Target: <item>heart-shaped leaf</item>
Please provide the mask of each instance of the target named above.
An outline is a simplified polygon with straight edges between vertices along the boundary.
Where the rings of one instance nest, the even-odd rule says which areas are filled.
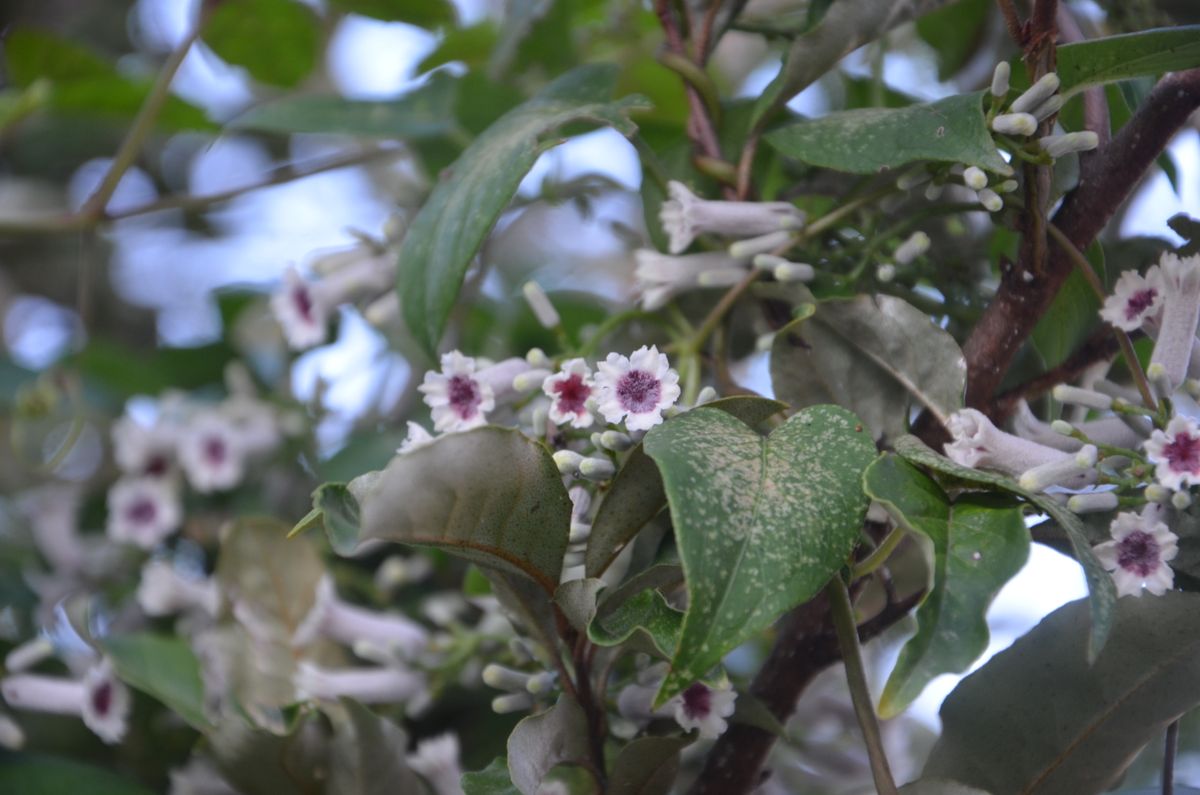
[[[1174,720],[1200,704],[1200,594],[1169,592],[1161,597],[1119,599],[1108,643],[1092,665],[1088,661],[1087,605],[1081,600],[1062,607],[962,682],[941,707],[943,732],[927,763],[924,775],[948,778],[994,793],[1065,793],[1104,792],[1115,785],[1140,748],[1157,736]]]
[[[532,578],[551,596],[556,590],[569,531],[571,504],[560,475],[546,448],[518,431],[490,426],[442,436],[424,447],[395,457],[383,471],[356,479],[347,487],[358,499],[362,527],[352,545],[330,538],[339,554],[350,554],[368,540],[382,540],[437,547],[479,564]]]
[[[587,758],[587,728],[585,714],[577,702],[564,693],[555,705],[549,709],[520,721],[509,737],[507,745],[509,773],[513,784],[524,795],[534,795],[546,774],[559,763],[582,761]]]
[[[834,300],[817,303],[815,311],[787,325],[775,336],[770,363],[774,393],[795,408],[832,402],[850,409],[867,424],[875,437],[896,438],[907,430],[910,405],[919,405],[940,419],[961,408],[966,376],[965,358],[953,337],[933,323],[929,316],[902,300],[886,295],[862,295],[850,300]]]
[[[923,534],[934,543],[934,584],[917,612],[918,631],[903,648],[883,692],[879,708],[882,717],[894,717],[909,705],[932,679],[943,673],[963,673],[986,649],[989,636],[985,613],[998,590],[1021,569],[1028,557],[1030,536],[1019,505],[994,495],[966,494],[952,502],[935,481],[896,455],[887,455],[874,462],[863,475],[866,494],[882,504],[900,525]]]
[[[631,451],[611,485],[594,518],[585,557],[585,569],[588,577],[600,577],[628,542],[665,507],[667,499],[657,465],[645,454],[642,444],[638,444]],[[754,396],[735,396],[706,403],[705,408],[719,408],[751,426],[757,426],[787,408],[782,402]]]
[[[473,142],[438,183],[409,228],[400,251],[397,287],[402,302],[404,319],[418,344],[433,358],[465,273],[478,249],[538,157],[559,140],[547,143],[544,137],[572,121],[606,124],[629,136],[636,128],[628,119],[628,112],[645,106],[638,98],[610,101],[617,73],[614,66],[593,64],[574,69],[550,84],[532,99],[504,115]]]
[[[780,614],[815,595],[845,561],[856,543],[868,503],[861,486],[862,473],[875,457],[875,447],[862,423],[852,414],[836,406],[816,406],[791,417],[765,438],[726,412],[701,406],[650,430],[644,441],[646,453],[658,463],[665,486],[690,598],[672,668],[658,695],[659,704],[689,685],[743,641],[769,626]]]
[[[872,174],[918,161],[961,163],[1000,173],[1008,173],[1010,169],[997,150],[983,113],[983,91],[944,98],[932,103],[896,108],[867,108],[830,113],[818,118],[797,122],[768,134],[765,139],[781,153],[813,165],[859,174]]]
[[[1095,659],[1104,645],[1111,626],[1114,607],[1117,599],[1115,587],[1110,576],[1094,555],[1087,530],[1080,517],[1046,495],[1032,493],[1020,488],[1011,478],[962,466],[935,452],[914,436],[903,436],[894,443],[896,452],[908,460],[964,483],[1002,490],[1021,497],[1052,518],[1066,532],[1076,559],[1083,569],[1089,590],[1089,603],[1091,607],[1091,632],[1089,646],[1089,659]]]

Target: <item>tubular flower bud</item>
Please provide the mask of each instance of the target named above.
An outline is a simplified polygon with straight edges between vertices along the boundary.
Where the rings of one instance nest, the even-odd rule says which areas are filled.
[[[544,328],[551,329],[557,328],[561,323],[561,318],[546,294],[536,282],[530,281],[525,283],[522,289],[523,294],[535,317]]]
[[[564,475],[573,475],[578,474],[580,465],[584,459],[583,455],[571,450],[561,450],[554,453],[552,457],[560,473]]]
[[[1096,462],[1097,448],[1091,445],[1086,445],[1074,456],[1048,462],[1032,467],[1019,477],[1018,482],[1021,487],[1030,491],[1042,491],[1051,486],[1077,484],[1081,478],[1086,476]]]
[[[998,133],[1010,135],[1029,136],[1036,132],[1038,124],[1037,120],[1031,113],[1013,112],[996,116],[992,122],[992,129]]]
[[[322,637],[353,647],[358,641],[367,641],[408,655],[424,647],[428,641],[428,631],[420,624],[402,615],[380,613],[342,601],[337,595],[331,579],[325,576],[318,584],[314,605],[295,631],[292,640],[293,647],[303,647]]]
[[[680,256],[665,255],[651,249],[639,249],[634,252],[635,264],[635,283],[643,309],[654,310],[667,304],[677,294],[700,287],[699,278],[702,273],[735,269],[745,269],[745,263],[724,253],[705,253]]]
[[[615,467],[613,463],[606,458],[592,457],[594,458],[584,458],[579,465],[579,471],[580,475],[590,480],[599,481],[605,481],[611,479],[615,474]]]
[[[1074,455],[999,430],[983,413],[973,409],[963,409],[950,416],[947,426],[953,440],[945,446],[945,453],[949,458],[963,466],[996,471],[1010,475],[1019,475],[1042,464],[1067,460],[1073,462]]]
[[[761,253],[767,253],[782,246],[787,245],[792,239],[793,235],[791,231],[782,230],[763,235],[734,242],[728,248],[728,254],[736,259],[749,258]]]
[[[700,199],[680,182],[672,181],[668,185],[669,199],[663,203],[660,213],[660,220],[669,238],[669,252],[677,255],[687,248],[698,234],[707,233],[738,237],[758,236],[781,230],[802,228],[805,217],[804,213],[788,202],[770,202],[766,203],[715,201]]]
[[[1118,507],[1119,501],[1117,494],[1111,491],[1073,495],[1068,501],[1068,509],[1077,514],[1101,512],[1106,512],[1114,510]]]
[[[977,193],[977,197],[985,209],[993,213],[1000,211],[1004,205],[1003,199],[991,189],[985,188]]]
[[[1035,109],[1057,92],[1060,85],[1060,79],[1056,73],[1051,72],[1041,78],[1015,100],[1010,107],[1010,113],[1028,113]]]
[[[1098,146],[1098,137],[1096,133],[1088,131],[1046,136],[1039,139],[1039,144],[1043,150],[1053,158],[1059,158],[1074,152],[1088,151],[1094,149]]]
[[[1067,434],[1078,431],[1095,443],[1130,448],[1135,448],[1142,443],[1143,437],[1126,425],[1121,418],[1107,417],[1074,425],[1058,420],[1048,425],[1034,416],[1027,403],[1022,400],[1017,405],[1013,421],[1013,431],[1020,437],[1066,452],[1077,452],[1085,443]]]
[[[365,704],[405,703],[418,700],[428,686],[423,675],[397,667],[324,668],[307,661],[301,661],[295,674],[294,685],[300,697],[311,700],[334,701],[343,697],[353,698]]]
[[[1047,99],[1031,112],[1033,116],[1040,122],[1055,114],[1061,109],[1065,102],[1064,98],[1060,94],[1055,94]]]
[[[929,250],[931,243],[929,235],[922,231],[915,231],[896,249],[893,256],[897,264],[907,265]],[[983,183],[986,184],[986,176]]]
[[[977,191],[987,187],[988,181],[986,173],[981,169],[975,166],[971,166],[964,170],[963,175],[964,184],[968,187]]]
[[[777,281],[784,282],[811,282],[815,277],[815,269],[811,265],[803,263],[784,262],[773,269],[772,274]]]
[[[890,282],[895,278],[896,270],[895,266],[890,263],[884,263],[877,267],[876,272],[876,278],[879,282],[884,283]]]
[[[1006,61],[999,61],[996,66],[993,73],[990,89],[992,95],[998,98],[1006,96],[1009,90],[1011,69],[1010,64]]]
[[[1102,393],[1065,384],[1058,384],[1052,391],[1053,397],[1061,402],[1078,405],[1103,411],[1110,410],[1113,400],[1111,396]]]

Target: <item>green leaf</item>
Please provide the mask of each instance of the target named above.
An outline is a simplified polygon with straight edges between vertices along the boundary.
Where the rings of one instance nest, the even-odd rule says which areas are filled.
[[[107,60],[74,42],[63,39],[45,31],[28,28],[17,28],[6,33],[4,41],[4,58],[8,80],[15,86],[27,88],[39,79],[48,79],[55,82],[117,75],[116,70]]]
[[[1073,353],[1099,323],[1100,302],[1087,280],[1076,267],[1071,273],[1056,295],[1049,309],[1033,330],[1031,340],[1043,360],[1044,368],[1049,369],[1057,366]],[[1085,254],[1103,283],[1105,279],[1105,266],[1103,249],[1099,241],[1094,241]]]
[[[152,86],[152,81],[129,79],[119,76],[100,76],[52,84],[46,104],[48,109],[64,116],[110,117],[115,120],[133,119],[143,106]],[[219,127],[211,122],[204,111],[175,96],[169,96],[156,120],[156,127],[161,130],[192,130],[215,131]]]
[[[696,408],[652,429],[644,438],[645,449],[662,473],[691,600],[671,669],[657,698],[661,703],[703,675],[729,651],[770,624],[782,613],[814,596],[843,564],[857,542],[868,501],[861,489],[862,473],[875,457],[875,447],[862,424],[850,413],[835,406],[816,406],[794,415],[765,438],[726,412],[705,407]]]
[[[483,770],[464,773],[461,779],[461,785],[465,795],[518,795],[519,791],[512,784],[506,759],[502,757],[497,757]]]
[[[319,519],[330,541],[331,546],[336,550],[353,549],[357,545],[361,522],[359,503],[346,484],[336,483],[324,483],[312,493],[313,510],[289,533],[289,538],[311,527]]]
[[[623,747],[614,759],[606,793],[610,795],[666,795],[670,792],[679,768],[679,752],[690,742],[686,737],[646,736],[634,740]]]
[[[0,791],[23,795],[67,795],[71,793],[86,793],[90,795],[151,795],[152,791],[135,782],[122,778],[103,768],[83,764],[63,757],[35,754],[6,752],[0,762]]]
[[[328,95],[284,97],[253,108],[226,124],[229,129],[243,129],[284,134],[305,133],[341,134],[388,139],[430,139],[447,135],[456,129],[454,111],[459,81],[447,73],[439,72],[419,87],[393,101],[383,102],[356,101]]]
[[[1138,751],[1177,718],[1200,704],[1200,594],[1169,592],[1161,597],[1118,600],[1110,640],[1092,665],[1088,661],[1087,605],[1080,601],[1062,607],[962,682],[941,707],[944,730],[925,767],[925,775],[948,778],[995,793],[1027,793],[1104,792],[1115,785]]]
[[[321,33],[316,15],[309,7],[294,0],[225,0],[215,7],[204,28],[203,41],[223,60],[230,64],[243,67],[258,81],[285,87],[294,87],[310,74],[317,63]]]
[[[952,781],[944,779],[928,779],[924,778],[900,788],[901,795],[990,795],[990,793]]]
[[[438,547],[481,565],[532,578],[551,596],[557,587],[568,536],[571,505],[559,472],[546,448],[518,431],[490,426],[442,436],[423,448],[395,457],[382,472],[361,476],[348,486],[360,505],[361,531],[354,545],[330,538],[339,554],[350,554],[369,539]]]
[[[683,571],[680,566],[673,564],[655,564],[633,576],[618,586],[605,592],[597,608],[597,615],[606,616],[622,605],[630,598],[648,589],[673,588],[684,583]]]
[[[546,774],[556,765],[566,762],[579,762],[588,758],[587,721],[582,708],[568,694],[561,694],[555,706],[538,714],[522,719],[514,729],[507,742],[508,765],[512,783],[524,795],[534,795]]]
[[[113,662],[118,677],[128,685],[147,694],[166,705],[194,728],[201,731],[210,729],[211,725],[204,712],[204,692],[198,660],[187,642],[183,638],[140,633],[108,637],[103,642],[104,651]]]
[[[578,631],[585,632],[596,614],[598,593],[605,587],[605,582],[597,578],[584,578],[569,581],[560,585],[556,591],[553,600],[569,623]]]
[[[866,108],[837,112],[815,119],[801,121],[769,133],[765,139],[780,153],[814,165],[852,173],[871,174],[919,161],[961,163],[1000,173],[1010,173],[1010,168],[1000,156],[988,130],[982,107],[983,91],[951,97],[932,103],[899,108]]]
[[[329,739],[321,724],[320,714],[314,711],[305,713],[278,734],[255,728],[239,716],[232,716],[222,721],[218,727],[207,735],[208,746],[223,777],[240,795],[307,795],[325,791],[329,770]]]
[[[674,655],[685,614],[669,606],[662,594],[655,589],[648,589],[630,598],[618,607],[596,618],[587,629],[589,639],[599,646],[617,646],[633,639],[632,648],[669,660]]]
[[[1094,659],[1104,647],[1112,622],[1112,618],[1117,599],[1115,587],[1109,574],[1095,557],[1085,526],[1079,517],[1051,498],[1023,490],[1010,478],[961,466],[947,458],[936,453],[915,437],[905,436],[897,440],[894,446],[896,452],[908,460],[965,483],[1004,491],[1021,497],[1056,521],[1068,536],[1076,559],[1083,569],[1089,590],[1089,603],[1091,607],[1091,632],[1089,646],[1089,659]]]
[[[446,321],[458,295],[464,275],[481,244],[538,156],[562,139],[545,137],[570,122],[607,123],[628,136],[636,129],[626,115],[642,105],[631,97],[617,102],[608,101],[616,75],[615,67],[589,64],[560,77],[532,99],[503,116],[471,144],[436,187],[412,223],[400,250],[397,288],[400,293],[404,318],[417,343],[433,358]]]
[[[416,66],[416,73],[421,74],[446,63],[459,62],[472,69],[483,66],[487,60],[499,37],[496,27],[489,19],[476,24],[447,31],[435,49]]]
[[[97,339],[89,342],[85,348],[66,360],[68,365],[78,369],[89,381],[103,387],[121,400],[139,394],[157,395],[171,388],[192,389],[222,383],[225,367],[237,354],[228,344],[222,342],[191,348],[164,348],[147,351],[135,350],[109,340]]]
[[[1092,85],[1125,80],[1141,76],[1156,75],[1171,71],[1180,71],[1200,66],[1200,25],[1155,29],[1095,39],[1064,45],[1057,49],[1057,72],[1061,80],[1061,94],[1069,96]]]
[[[774,339],[770,363],[774,394],[796,408],[834,402],[854,412],[870,429],[875,438],[895,439],[907,430],[910,405],[920,405],[942,420],[961,407],[966,377],[965,359],[953,337],[930,320],[929,316],[900,299],[885,295],[860,295],[850,300],[831,300],[818,303],[814,313],[804,315],[783,328]]]
[[[391,22],[403,22],[428,29],[454,26],[458,20],[454,5],[448,0],[361,0],[329,0],[333,8],[344,13],[353,13]]]
[[[642,444],[638,444],[631,451],[612,483],[594,518],[585,556],[585,570],[588,577],[598,577],[604,572],[628,542],[665,507],[667,500],[657,466],[644,452]],[[784,410],[786,404],[760,397],[738,396],[711,401],[706,407],[722,409],[751,426],[757,426]]]
[[[408,766],[405,760],[408,744],[407,736],[401,728],[357,702],[349,699],[341,699],[341,709],[326,710],[335,729],[329,750],[330,765],[328,791],[343,795],[391,795],[395,793],[418,792],[420,786],[416,775]]]
[[[985,611],[1003,585],[1019,571],[1029,557],[1029,533],[1020,508],[1007,499],[991,495],[965,494],[952,502],[935,481],[898,456],[889,454],[875,461],[864,473],[865,493],[883,505],[900,526],[927,535],[934,547],[934,584],[916,614],[918,631],[904,646],[881,696],[879,711],[883,718],[895,717],[907,707],[938,674],[964,672],[986,649],[989,636]]]

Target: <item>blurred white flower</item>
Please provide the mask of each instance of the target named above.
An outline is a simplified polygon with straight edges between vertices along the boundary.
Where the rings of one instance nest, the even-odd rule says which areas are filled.
[[[644,346],[628,357],[610,352],[605,362],[599,363],[595,381],[598,392],[598,409],[608,422],[617,423],[624,420],[628,430],[646,430],[662,422],[662,412],[676,403],[680,395],[678,372],[670,368],[666,355],[659,352],[656,346]]]
[[[125,685],[116,678],[108,661],[104,659],[89,668],[80,680],[31,674],[17,674],[0,680],[0,691],[9,705],[17,709],[80,716],[88,728],[107,744],[116,744],[125,736],[131,701],[129,692]]]
[[[1159,265],[1166,290],[1158,335],[1147,371],[1149,376],[1164,378],[1173,390],[1184,382],[1196,340],[1195,336],[1200,315],[1200,254],[1182,258],[1167,251],[1161,257]]]
[[[635,273],[635,285],[643,308],[649,310],[659,309],[680,293],[703,287],[718,287],[736,284],[748,273],[747,258],[738,259],[722,252],[710,252],[678,256],[664,255],[652,249],[637,249],[634,254],[636,264]]]
[[[669,238],[669,252],[676,255],[688,248],[698,234],[705,233],[739,237],[752,237],[782,230],[802,228],[805,218],[805,214],[789,202],[740,202],[704,200],[696,196],[684,184],[672,180],[668,185],[669,199],[663,202],[660,211],[660,221]]]
[[[1039,465],[1075,458],[1072,454],[998,430],[988,417],[975,409],[963,409],[951,415],[946,426],[953,440],[944,447],[946,456],[960,465],[973,468],[994,470],[1011,475],[1019,475]]]
[[[201,493],[230,489],[241,482],[244,472],[244,447],[237,427],[226,417],[217,411],[204,411],[193,417],[184,430],[179,443],[179,454],[180,462],[190,485]]]
[[[380,704],[403,703],[422,700],[428,687],[425,677],[419,673],[394,666],[384,667],[325,668],[308,661],[300,661],[294,679],[294,685],[299,697],[312,700],[335,701],[343,697],[352,698],[366,704]]]
[[[1144,448],[1149,460],[1156,465],[1155,475],[1158,482],[1167,489],[1178,490],[1200,483],[1200,429],[1195,421],[1188,417],[1177,415],[1171,419],[1165,430],[1155,430],[1145,443]]]
[[[149,426],[141,424],[126,413],[114,422],[111,431],[115,462],[124,474],[151,477],[163,477],[170,474],[174,463],[177,438],[177,430],[173,425],[159,421]]]
[[[422,625],[400,614],[383,614],[344,602],[337,595],[332,581],[327,575],[318,584],[314,606],[297,628],[292,638],[292,645],[296,647],[306,646],[322,636],[351,647],[361,641],[366,641],[411,657],[428,643],[428,632]]]
[[[161,616],[184,612],[200,612],[216,617],[220,605],[220,590],[212,579],[184,577],[169,562],[161,560],[151,560],[143,566],[137,593],[137,600],[143,611],[149,616]]]
[[[407,426],[408,432],[406,438],[396,452],[402,455],[424,447],[431,443],[435,438],[422,426],[418,423],[412,421],[408,421]]]
[[[422,776],[433,789],[436,795],[464,795],[460,782],[463,773],[459,760],[460,748],[457,736],[452,731],[443,734],[423,739],[418,742],[414,753],[405,757],[409,767]]]
[[[285,271],[282,285],[272,296],[270,302],[274,314],[282,329],[290,347],[296,350],[305,350],[326,341],[328,321],[338,306],[361,297],[380,293],[392,287],[396,267],[394,257],[388,254],[364,257],[361,253],[357,258],[353,257],[315,282],[305,281],[292,265]]]
[[[723,687],[714,688],[697,681],[672,699],[674,716],[678,724],[687,731],[698,730],[699,736],[704,739],[716,739],[728,728],[726,718],[730,717],[735,709],[736,693],[727,682]]]
[[[151,478],[140,477],[119,479],[109,490],[107,499],[108,509],[107,535],[115,541],[134,544],[144,549],[151,549],[166,538],[179,526],[182,519],[182,508],[176,489],[168,482]]]

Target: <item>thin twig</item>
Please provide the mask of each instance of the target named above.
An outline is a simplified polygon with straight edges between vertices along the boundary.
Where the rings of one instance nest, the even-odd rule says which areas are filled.
[[[1174,769],[1178,746],[1179,721],[1175,720],[1168,726],[1165,737],[1161,787],[1162,795],[1174,795]]]

